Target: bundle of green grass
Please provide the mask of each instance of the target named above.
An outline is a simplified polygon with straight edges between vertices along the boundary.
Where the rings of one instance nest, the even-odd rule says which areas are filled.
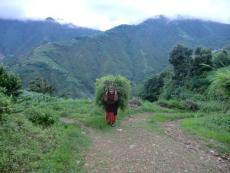
[[[119,76],[114,76],[108,75],[110,76],[105,76],[100,78],[96,80],[96,104],[105,108],[106,103],[104,100],[104,96],[109,87],[114,87],[118,94],[118,105],[120,109],[124,111],[127,107],[131,89],[130,81],[126,78],[122,76],[118,75]]]

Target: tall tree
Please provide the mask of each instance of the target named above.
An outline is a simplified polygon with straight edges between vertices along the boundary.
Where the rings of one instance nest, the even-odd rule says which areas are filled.
[[[210,49],[208,49],[199,47],[195,49],[195,52],[194,57],[191,62],[191,76],[199,76],[203,74],[205,72],[212,70],[213,63],[212,62],[212,53]]]
[[[185,47],[182,45],[178,45],[170,52],[170,56],[169,61],[173,66],[174,70],[174,75],[173,79],[176,83],[176,84],[180,85],[184,85],[185,80],[189,74],[190,72],[190,65],[192,58],[192,49]]]
[[[145,82],[143,90],[141,94],[140,95],[142,98],[151,102],[156,101],[158,100],[162,90],[162,88],[164,85],[164,79],[168,73],[166,72],[161,73],[160,75],[156,75],[152,77]]]

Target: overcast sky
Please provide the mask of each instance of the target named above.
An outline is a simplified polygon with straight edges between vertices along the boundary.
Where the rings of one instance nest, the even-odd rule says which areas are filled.
[[[82,26],[104,30],[111,28],[120,24],[135,24],[154,16],[162,14],[168,17],[173,18],[178,15],[189,17],[193,17],[227,23],[230,23],[230,0],[0,0],[0,18],[21,19],[43,19],[47,17],[52,17],[64,22],[70,22],[79,26]]]

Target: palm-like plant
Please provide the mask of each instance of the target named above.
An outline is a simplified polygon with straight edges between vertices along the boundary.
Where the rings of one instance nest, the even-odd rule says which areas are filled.
[[[230,100],[230,67],[226,67],[228,68],[223,68],[218,70],[212,75],[209,78],[211,82],[210,86],[209,87],[209,91],[212,93],[217,93],[222,95],[229,100]]]

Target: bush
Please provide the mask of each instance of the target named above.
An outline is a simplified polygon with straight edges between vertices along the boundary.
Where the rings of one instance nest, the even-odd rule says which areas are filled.
[[[202,112],[210,112],[208,113],[217,112],[221,112],[225,111],[226,107],[226,103],[225,105],[223,101],[209,100],[205,100],[207,101],[197,101],[198,107],[199,105],[199,110]]]
[[[216,55],[213,60],[214,66],[215,68],[219,68],[223,67],[228,66],[230,65],[230,54],[226,49],[225,51],[224,49],[216,53]]]
[[[29,90],[32,91],[40,93],[52,95],[54,93],[55,89],[56,88],[52,86],[52,85],[47,82],[49,81],[39,78],[37,78],[29,82]]]
[[[164,82],[165,78],[168,78],[169,74],[168,72],[164,72],[164,73],[159,74],[161,75],[156,75],[152,77],[145,82],[143,90],[141,94],[140,95],[142,99],[147,100],[151,102],[156,101],[158,100],[160,95],[162,91],[163,85],[164,87]]]
[[[168,108],[171,109],[178,109],[182,110],[195,111],[199,110],[199,106],[198,103],[195,102],[191,100],[184,100],[186,101],[180,100],[182,101],[176,100],[160,100],[156,103],[162,107]]]
[[[139,107],[143,105],[141,101],[137,99],[133,99],[128,102],[129,107],[133,107],[134,108]]]
[[[2,120],[2,115],[5,113],[9,113],[10,111],[10,107],[11,103],[10,99],[6,96],[4,94],[0,93],[0,120]]]
[[[198,104],[195,102],[191,100],[187,100],[185,101],[184,102],[184,106],[186,110],[197,111],[199,108]]]
[[[17,97],[21,92],[20,90],[22,86],[21,80],[16,74],[10,73],[5,70],[3,66],[0,66],[0,84],[1,92],[2,92],[7,95],[10,96],[12,96]]]
[[[156,103],[162,107],[169,108],[170,109],[174,108],[179,109],[184,109],[184,107],[182,103],[180,101],[176,100],[160,100]]]
[[[109,86],[112,85],[117,89],[118,95],[118,105],[121,110],[125,110],[127,108],[128,104],[128,100],[130,95],[131,89],[130,81],[126,78],[122,76],[106,76],[96,80],[96,104],[100,106],[105,107],[104,96],[105,93]]]
[[[37,125],[48,126],[49,126],[55,123],[56,119],[54,116],[52,111],[51,110],[43,109],[43,110],[39,108],[33,107],[31,108],[26,111],[26,115],[28,119],[32,122]]]
[[[230,98],[230,68],[228,67],[229,68],[225,68],[217,70],[214,74],[209,76],[209,81],[210,79],[211,83],[209,87],[209,94],[212,95],[221,95],[225,97],[229,102]]]
[[[220,127],[222,129],[228,132],[230,132],[230,116],[225,116],[221,115],[223,116],[214,116],[209,119],[210,123],[211,124],[215,124],[215,125]]]

